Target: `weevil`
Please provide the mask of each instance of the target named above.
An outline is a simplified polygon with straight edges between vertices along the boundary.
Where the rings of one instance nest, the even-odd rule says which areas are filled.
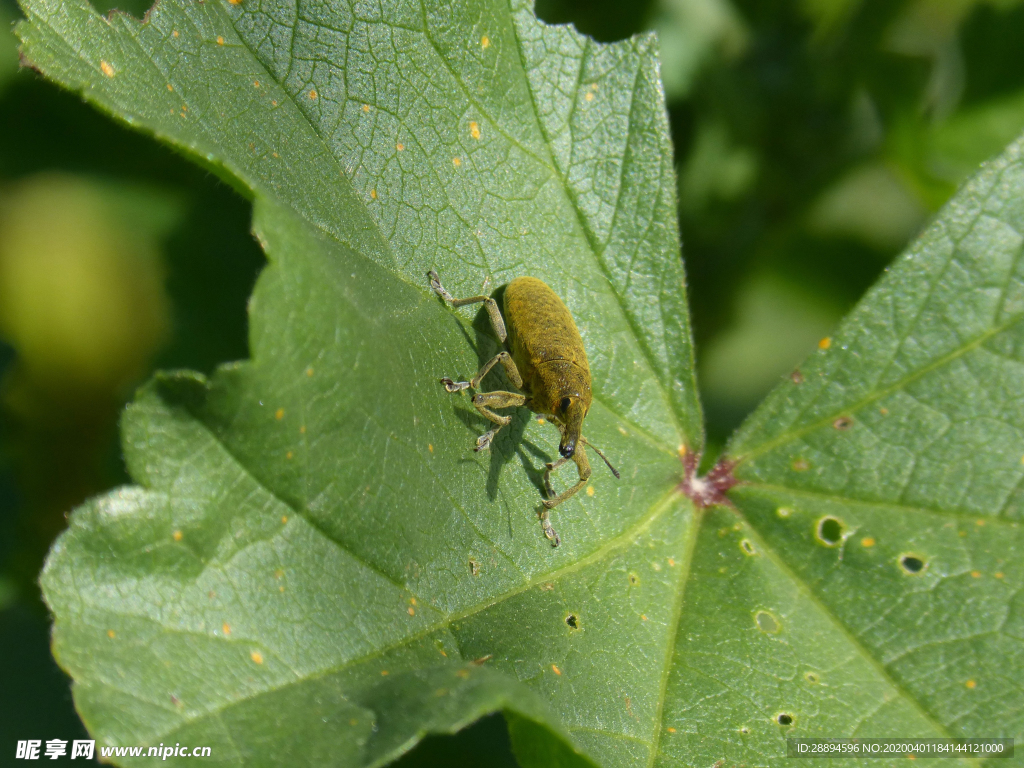
[[[582,435],[582,425],[592,403],[590,369],[580,333],[568,309],[555,292],[541,280],[531,277],[518,277],[507,285],[504,295],[504,317],[493,297],[482,295],[457,300],[443,287],[436,271],[429,271],[430,284],[435,293],[454,307],[483,303],[496,336],[504,348],[486,363],[470,381],[454,381],[446,376],[440,380],[449,393],[479,388],[481,381],[494,366],[501,363],[511,383],[521,392],[498,390],[472,394],[472,403],[478,412],[495,425],[477,439],[474,451],[488,450],[500,430],[511,422],[511,416],[498,414],[493,410],[523,406],[549,417],[560,431],[559,460],[545,464],[544,484],[547,497],[539,514],[544,534],[556,548],[560,543],[560,537],[551,525],[548,512],[577,493],[588,481],[592,471],[583,448],[588,445],[601,457],[616,478],[621,477],[602,452]],[[577,466],[578,480],[572,487],[556,495],[551,485],[551,475],[570,460]]]

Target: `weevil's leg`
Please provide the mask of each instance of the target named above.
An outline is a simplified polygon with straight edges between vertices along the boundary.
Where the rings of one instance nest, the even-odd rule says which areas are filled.
[[[511,416],[500,415],[493,412],[492,408],[518,407],[525,403],[525,395],[504,391],[493,391],[485,393],[479,393],[473,396],[472,401],[475,408],[488,420],[497,425],[486,433],[478,438],[475,451],[485,450],[489,448],[493,439],[500,430],[511,422]]]
[[[551,541],[552,548],[560,546],[560,538],[555,530],[552,526],[549,520],[549,511],[545,506],[538,514],[545,537]]]
[[[549,498],[556,496],[556,494],[551,485],[550,480],[551,474],[556,471],[570,459],[560,458],[555,462],[546,464],[546,469],[543,476],[543,480],[546,493]]]
[[[453,307],[458,307],[476,303],[483,303],[488,314],[493,328],[501,343],[505,343],[507,336],[507,332],[497,304],[493,298],[484,295],[480,295],[464,299],[455,299],[441,284],[437,272],[432,270],[428,274],[430,278],[430,284],[432,289],[447,302],[451,303]]]
[[[440,380],[449,392],[455,392],[469,388],[476,389],[486,374],[499,362],[503,365],[509,378],[514,386],[521,389],[523,385],[523,380],[510,354],[503,350],[495,356],[484,365],[473,379],[467,382],[454,382],[449,378],[445,377]]]
[[[555,497],[544,500],[542,505],[550,510],[578,492],[586,483],[591,475],[591,468],[587,459],[585,449],[580,445],[573,453],[572,460],[577,466],[579,478],[575,485]],[[545,485],[550,490],[550,474],[562,466],[568,460],[563,458],[556,462],[548,464],[545,474]]]

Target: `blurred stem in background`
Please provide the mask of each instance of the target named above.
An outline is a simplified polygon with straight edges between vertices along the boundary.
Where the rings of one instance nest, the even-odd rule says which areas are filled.
[[[770,388],[800,363],[976,166],[1024,130],[1024,0],[537,0],[538,16],[551,23],[568,23],[604,42],[657,29],[678,171],[679,211],[711,456]],[[217,363],[247,357],[245,304],[264,259],[249,234],[249,205],[221,182],[144,136],[128,131],[17,66],[15,43],[7,22],[18,14],[11,0],[0,0],[0,461],[0,681],[0,741],[32,734],[70,739],[82,729],[70,707],[66,679],[56,671],[46,647],[46,619],[35,581],[47,549],[71,508],[96,492],[126,481],[116,438],[116,417],[134,387],[156,367],[187,367],[209,372]],[[499,718],[491,718],[453,739],[430,739],[402,762],[407,766],[443,764],[456,753],[462,764],[512,764]],[[141,17],[149,0],[101,0],[100,11],[114,7]]]

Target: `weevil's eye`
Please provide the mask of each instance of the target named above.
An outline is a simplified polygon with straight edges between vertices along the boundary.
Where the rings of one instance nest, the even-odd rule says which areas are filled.
[[[566,397],[561,400],[559,405],[560,409],[563,413],[569,408],[571,404],[571,399],[568,397]]]

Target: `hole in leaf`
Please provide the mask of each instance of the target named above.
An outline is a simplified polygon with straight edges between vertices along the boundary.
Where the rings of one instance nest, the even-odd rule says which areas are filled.
[[[628,577],[630,584],[634,586],[639,585],[640,581],[639,577],[634,573],[629,573]]]
[[[827,546],[833,547],[839,544],[842,540],[844,529],[844,525],[838,518],[827,516],[819,520],[816,533],[818,539]]]
[[[755,621],[759,629],[766,634],[777,634],[781,629],[781,624],[771,613],[762,610],[755,613]]]
[[[807,672],[804,676],[807,681],[812,684],[816,684],[821,680],[818,674],[814,672]]]
[[[575,630],[579,628],[579,624],[578,619],[576,615],[570,613],[565,619],[566,624],[571,628]]]
[[[907,574],[917,574],[924,570],[926,566],[926,562],[921,558],[911,554],[905,554],[900,556],[899,561],[900,566]]]
[[[779,713],[776,717],[777,724],[784,726],[788,726],[792,724],[794,719],[792,715],[787,713]]]
[[[750,729],[746,726],[742,726],[739,730],[740,734],[746,735],[750,733]]]
[[[833,423],[833,426],[836,430],[843,431],[847,430],[852,426],[853,422],[852,418],[845,416],[837,418]]]
[[[751,541],[747,539],[743,539],[740,543],[740,545],[744,552],[749,556],[756,555],[757,553]]]

